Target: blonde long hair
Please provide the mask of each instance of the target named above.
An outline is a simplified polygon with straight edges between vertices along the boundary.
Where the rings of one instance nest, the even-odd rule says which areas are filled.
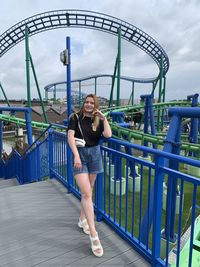
[[[96,95],[92,94],[88,94],[85,98],[81,108],[80,111],[80,115],[83,116],[84,119],[84,105],[86,101],[86,99],[90,97],[91,98],[93,98],[94,102],[94,109],[99,109],[99,105],[98,98],[97,99]],[[97,127],[99,126],[99,122],[100,122],[99,116],[94,115],[92,119],[93,121],[92,126],[92,130],[95,131],[96,131]]]

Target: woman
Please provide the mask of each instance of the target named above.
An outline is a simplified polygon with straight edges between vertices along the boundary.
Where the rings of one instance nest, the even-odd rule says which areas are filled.
[[[81,212],[78,224],[79,227],[82,228],[85,233],[89,235],[91,243],[91,247],[92,251],[95,256],[100,257],[103,255],[103,249],[100,242],[95,226],[94,219],[94,213],[92,199],[92,193],[95,181],[97,174],[103,172],[102,162],[100,150],[99,141],[102,135],[107,138],[111,137],[112,132],[107,119],[99,109],[98,101],[95,95],[89,93],[86,97],[82,107],[77,114],[72,114],[69,121],[68,130],[68,142],[70,146],[72,151],[73,167],[73,173],[81,192]],[[86,143],[84,147],[77,147],[75,142],[75,138],[79,138],[84,139]]]

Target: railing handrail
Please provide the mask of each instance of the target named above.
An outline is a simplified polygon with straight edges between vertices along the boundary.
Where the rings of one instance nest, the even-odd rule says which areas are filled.
[[[200,161],[195,159],[189,158],[187,158],[183,156],[178,155],[163,151],[148,147],[136,144],[133,144],[126,141],[122,141],[121,139],[109,138],[112,142],[122,145],[127,146],[134,149],[141,150],[144,152],[145,152],[156,155],[157,156],[161,156],[168,159],[172,159],[181,161],[183,163],[189,164],[193,166],[200,167]],[[103,138],[104,141],[109,140]]]
[[[33,143],[28,147],[27,147],[23,153],[24,157],[25,155],[38,141],[52,126],[52,124],[51,124],[43,131],[42,132],[39,136],[40,137],[37,137]]]
[[[194,200],[197,195],[197,189],[200,185],[200,180],[192,173],[185,173],[181,168],[177,170],[168,164],[168,160],[171,161],[183,162],[189,165],[200,167],[200,161],[196,160],[192,158],[188,158],[152,148],[131,143],[113,138],[102,138],[101,146],[104,168],[104,173],[99,175],[97,181],[94,202],[94,206],[97,220],[101,220],[102,218],[126,240],[131,243],[136,250],[155,266],[168,266],[168,259],[171,248],[166,252],[161,251],[162,228],[163,230],[162,219],[165,208],[168,219],[170,217],[172,208],[175,213],[179,210],[178,217],[180,223],[182,211],[184,190],[184,182],[191,183],[193,186],[193,214],[195,205],[199,203]],[[56,135],[55,139],[60,143],[58,150],[55,143],[52,149],[54,160],[52,157],[51,168],[52,173],[51,177],[54,177],[61,181],[73,194],[80,198],[80,192],[74,180],[70,181],[68,173],[63,173],[63,166],[65,167],[66,154],[62,153],[63,149],[67,144],[67,139],[62,143]],[[171,205],[171,198],[163,200],[165,196],[165,175],[180,182],[180,188],[175,191],[180,200],[179,208],[177,204]],[[146,195],[148,200],[142,199],[143,193],[134,195],[136,188],[136,183],[140,178],[139,187],[143,190],[147,190]],[[138,152],[148,152],[154,160],[149,162],[147,159],[138,157]],[[165,229],[167,233],[172,233],[172,220]],[[127,148],[138,150],[135,154],[133,150],[131,153],[125,152]],[[172,237],[166,234],[166,247]],[[138,173],[132,171],[132,167],[135,168],[140,165]],[[172,196],[172,190],[167,183],[167,190]],[[136,213],[136,198],[139,203],[139,209]],[[181,233],[178,228],[177,234],[181,239]],[[167,261],[163,260],[165,252],[167,256]],[[130,215],[133,221],[127,222]],[[147,189],[144,184],[145,178],[147,182]],[[128,191],[132,192],[133,196],[131,198]],[[122,196],[122,191],[125,196],[120,200],[120,196]],[[124,210],[122,210],[122,201],[124,204]],[[139,216],[134,222],[136,214]],[[195,219],[193,215],[192,224]],[[129,165],[130,161],[134,166]],[[128,189],[131,183],[131,190]],[[164,209],[163,201],[166,205]],[[145,171],[146,166],[149,170]],[[119,180],[118,174],[121,175]],[[121,215],[117,214],[121,211]],[[148,241],[151,237],[152,241]],[[53,161],[56,160],[56,165]],[[154,204],[151,202],[155,200]],[[151,229],[153,230],[151,235]]]
[[[155,222],[160,215],[160,210],[162,210],[161,199],[162,201],[163,179],[163,175],[169,175],[174,178],[178,178],[182,181],[191,182],[194,186],[194,190],[200,186],[200,180],[194,177],[190,174],[186,174],[181,170],[176,170],[165,166],[164,159],[174,160],[195,166],[200,167],[200,161],[196,160],[192,158],[188,158],[152,148],[131,143],[113,138],[102,138],[103,143],[101,147],[104,152],[104,164],[106,164],[106,155],[116,155],[116,159],[126,159],[126,176],[128,177],[128,161],[134,161],[134,167],[138,162],[141,166],[140,169],[147,167],[151,170],[147,175],[152,175],[156,182],[155,185],[154,197],[158,197],[156,203],[159,203],[159,207],[155,208],[155,217],[153,223],[155,231],[152,237],[157,245],[154,244],[152,250],[143,245],[143,241],[139,244],[140,237],[131,236],[118,225],[113,223],[111,218],[106,218],[107,214],[102,205],[102,190],[105,190],[102,188],[101,181],[106,178],[101,176],[97,179],[97,183],[96,207],[97,215],[101,217],[102,216],[127,240],[136,248],[138,248],[139,252],[149,260],[155,262],[160,261],[160,266],[165,266],[165,262],[160,257],[160,241],[161,223],[154,224]],[[45,163],[49,170],[49,174],[50,178],[54,177],[60,180],[72,191],[75,195],[78,194],[77,188],[74,184],[74,181],[69,180],[69,174],[63,170],[69,162],[70,158],[64,151],[68,145],[63,132],[57,132],[50,128],[54,125],[49,125],[40,135],[29,148],[26,149],[26,154],[19,162],[17,157],[12,163],[10,168],[8,165],[8,172],[13,168],[20,166],[16,173],[18,175],[18,179],[21,179],[21,183],[34,181],[31,171],[34,169],[33,159],[39,163],[35,165],[35,169],[39,169],[39,173],[35,181],[40,181],[41,175],[40,155],[45,155]],[[133,151],[133,155],[125,153],[119,149],[112,148],[112,144],[117,145],[116,147],[121,146],[132,148],[141,152],[146,152],[154,156],[154,162],[149,162],[136,156]],[[41,142],[37,142],[47,130],[49,135],[49,139],[46,139]],[[44,142],[46,142],[44,147],[48,150],[42,150],[39,146]],[[52,134],[58,135],[62,137],[62,139],[58,138],[52,138]],[[137,224],[141,227],[145,226],[142,221]],[[111,147],[105,145],[103,144],[111,142]],[[35,147],[28,153],[27,153],[32,147],[35,143]],[[60,128],[66,129],[68,127],[62,126]],[[183,191],[180,195],[180,200],[182,198]],[[148,204],[145,210],[149,209]],[[20,154],[16,150],[16,155]],[[27,168],[27,173],[23,170]],[[199,203],[194,203],[198,207]],[[14,173],[12,172],[7,174],[10,175]],[[112,176],[109,172],[108,177]],[[150,218],[147,222],[151,223]],[[111,158],[110,156],[109,162],[111,162]],[[26,175],[30,173],[30,177]],[[126,182],[128,186],[128,178]],[[142,183],[139,184],[142,188]],[[181,213],[181,208],[178,209]],[[105,167],[105,174],[107,167]],[[150,186],[148,190],[150,191]]]
[[[66,129],[68,127],[65,127],[65,126],[53,123],[52,123],[43,131],[42,132],[29,147],[26,148],[23,154],[24,156],[38,141],[49,129],[53,127],[57,127],[62,129]]]

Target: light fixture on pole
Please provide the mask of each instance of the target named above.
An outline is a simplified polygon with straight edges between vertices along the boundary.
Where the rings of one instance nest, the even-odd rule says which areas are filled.
[[[67,65],[68,63],[68,49],[66,49],[60,53],[60,61],[64,64],[62,65]]]

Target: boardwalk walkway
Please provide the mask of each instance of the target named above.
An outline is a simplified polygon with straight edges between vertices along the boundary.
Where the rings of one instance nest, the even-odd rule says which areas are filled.
[[[77,266],[103,266],[107,267],[114,266],[147,267],[151,265],[148,263],[123,240],[114,233],[111,228],[102,222],[97,223],[97,228],[105,252],[103,257],[97,258],[91,253],[89,239],[77,226],[77,221],[80,209],[80,202],[71,194],[67,194],[66,188],[55,179],[21,186],[13,186],[17,184],[10,179],[11,188],[8,181],[0,180],[0,266],[7,267],[27,267],[31,266],[46,267]]]

